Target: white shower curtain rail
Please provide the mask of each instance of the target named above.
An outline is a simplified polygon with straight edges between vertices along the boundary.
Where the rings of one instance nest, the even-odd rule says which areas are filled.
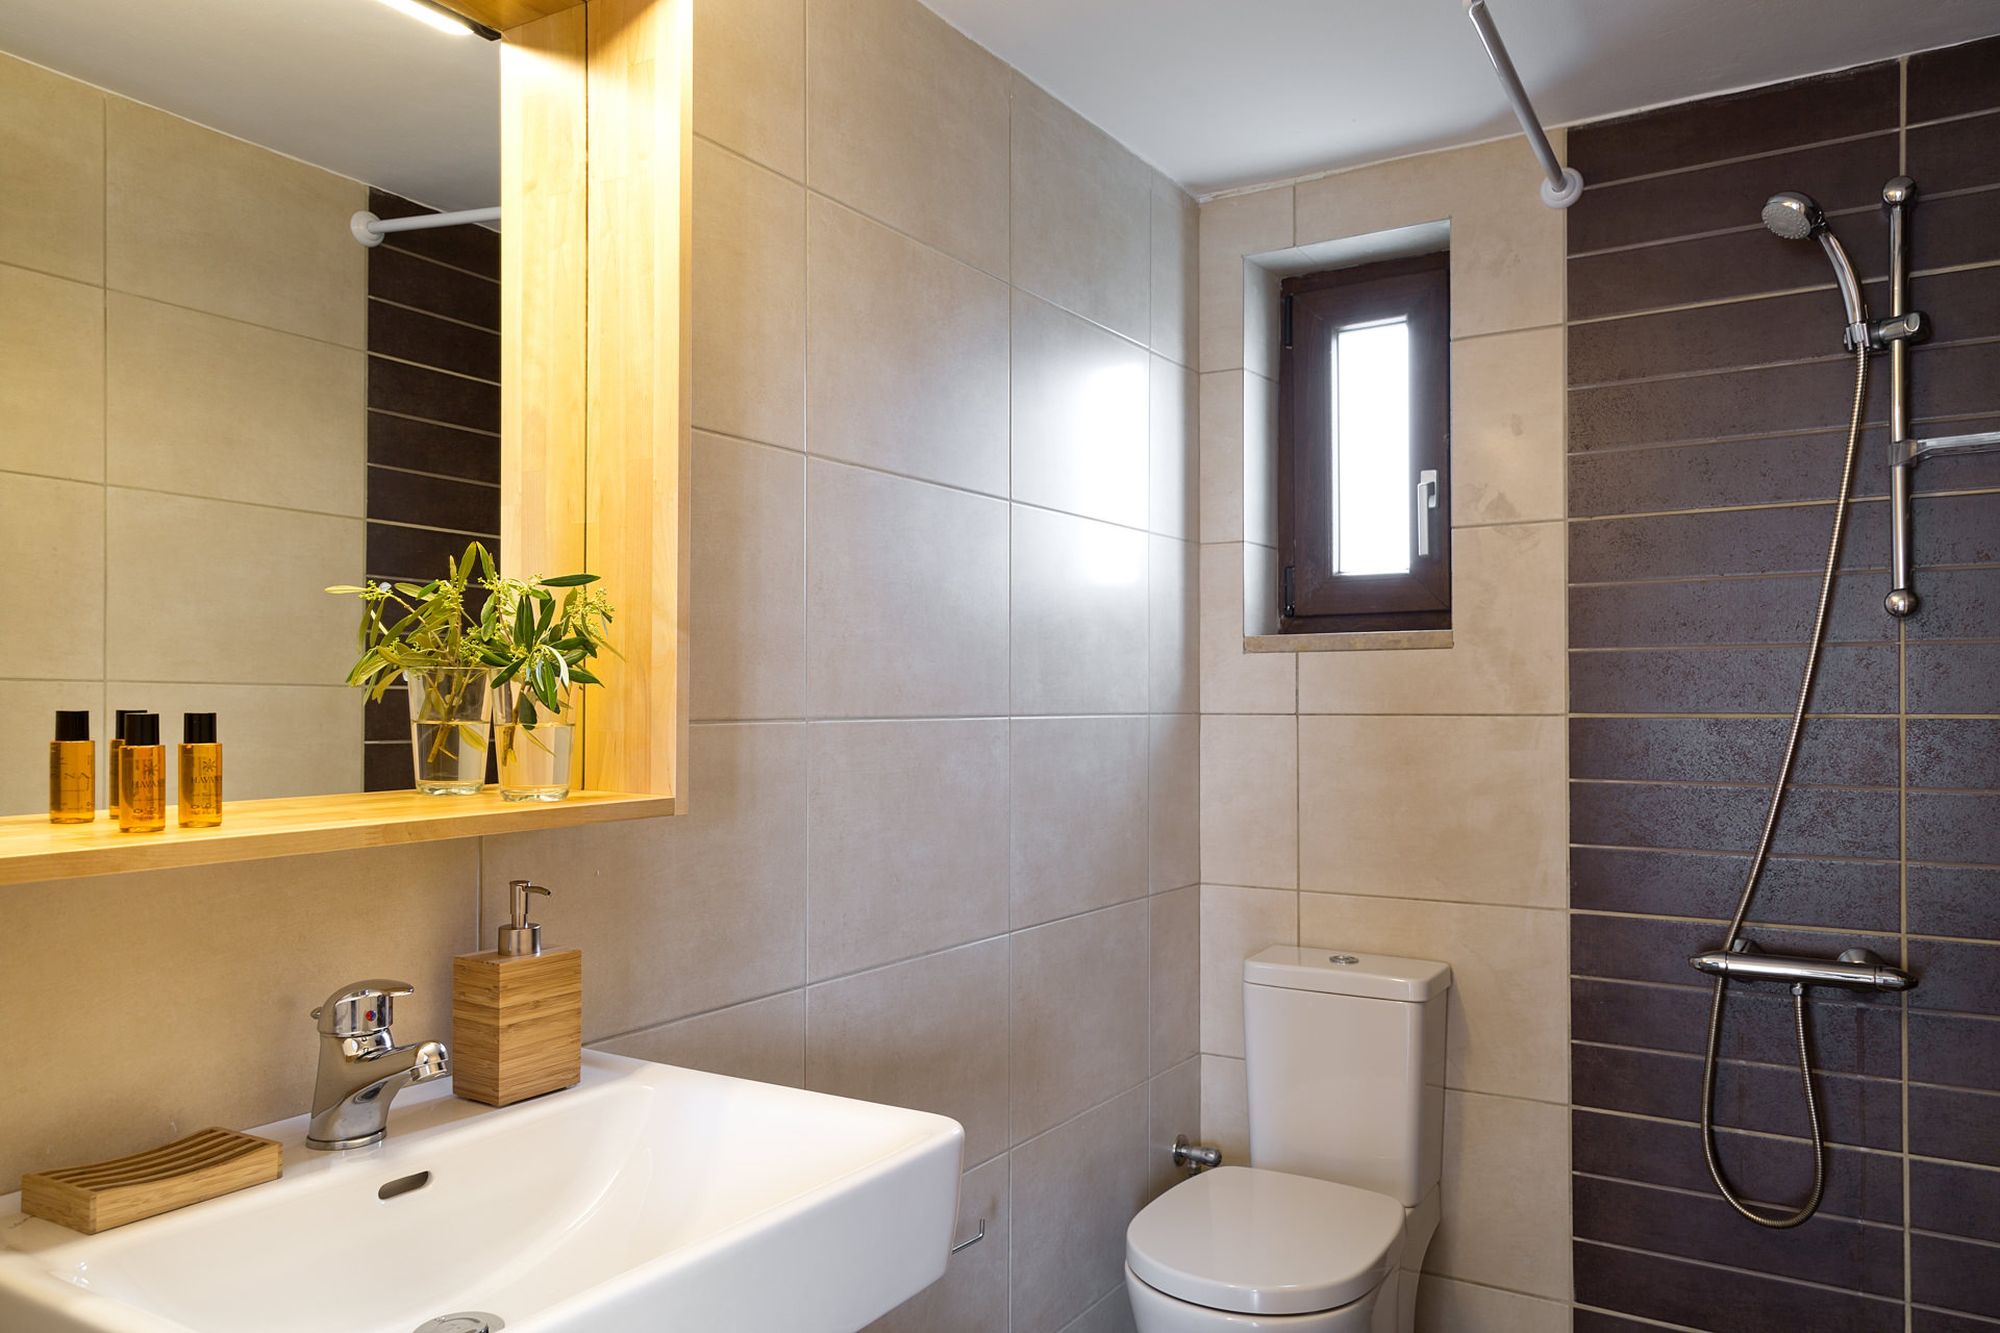
[[[1583,180],[1576,170],[1564,166],[1557,157],[1540,122],[1484,0],[1465,0],[1465,8],[1495,69],[1507,97],[1545,174],[1541,189],[1542,201],[1550,207],[1567,208],[1577,200],[1583,190]]]
[[[384,220],[368,210],[356,212],[350,220],[350,229],[355,239],[364,245],[372,247],[380,245],[385,236],[392,233],[498,221],[502,212],[500,206],[410,216]]]

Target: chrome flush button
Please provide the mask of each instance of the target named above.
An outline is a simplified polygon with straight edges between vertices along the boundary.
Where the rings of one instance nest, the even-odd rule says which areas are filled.
[[[498,1315],[477,1311],[456,1313],[429,1320],[416,1329],[414,1333],[496,1333],[505,1328],[505,1323]]]
[[[1358,965],[1359,961],[1358,957],[1350,954],[1329,954],[1328,961],[1333,964],[1340,965]]]

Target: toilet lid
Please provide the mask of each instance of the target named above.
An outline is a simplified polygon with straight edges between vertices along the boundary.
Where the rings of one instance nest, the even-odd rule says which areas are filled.
[[[1249,1314],[1287,1315],[1326,1311],[1359,1300],[1380,1284],[1399,1262],[1406,1212],[1391,1196],[1318,1179],[1254,1168],[1224,1167],[1204,1173],[1174,1187],[1143,1209],[1127,1228],[1127,1260],[1134,1273],[1149,1286],[1181,1300],[1214,1309]]]

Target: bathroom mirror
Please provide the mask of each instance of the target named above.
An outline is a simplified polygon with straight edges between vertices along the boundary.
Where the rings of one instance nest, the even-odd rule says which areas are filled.
[[[12,0],[0,9],[0,559],[11,588],[0,673],[0,815],[45,811],[48,743],[56,709],[89,709],[98,746],[99,807],[114,709],[153,710],[171,747],[188,712],[217,713],[228,800],[410,787],[407,711],[396,694],[373,706],[341,683],[355,656],[356,602],[322,590],[366,577],[429,578],[472,539],[497,546],[501,517],[500,236],[493,223],[401,232],[370,248],[355,238],[350,219],[498,206],[501,192],[500,45],[454,24],[428,25],[376,0],[277,5],[262,0]]]

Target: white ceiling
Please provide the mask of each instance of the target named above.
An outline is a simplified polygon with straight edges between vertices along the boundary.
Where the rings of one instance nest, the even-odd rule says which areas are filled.
[[[1198,195],[1495,136],[1515,127],[1460,0],[924,0],[933,10]],[[2000,5],[1993,0],[1488,0],[1491,11],[1544,122],[1552,126],[1802,75],[2000,32]]]
[[[1459,0],[924,0],[932,9],[1198,194],[1510,133],[1514,126]],[[443,208],[487,206],[498,198],[497,45],[439,34],[369,0],[0,0],[0,49],[332,170]],[[2000,32],[1997,0],[1489,0],[1544,121],[1553,126],[1852,64]]]
[[[498,45],[473,37],[440,34],[372,0],[0,0],[0,49],[200,123],[439,208],[483,207],[499,202]]]

